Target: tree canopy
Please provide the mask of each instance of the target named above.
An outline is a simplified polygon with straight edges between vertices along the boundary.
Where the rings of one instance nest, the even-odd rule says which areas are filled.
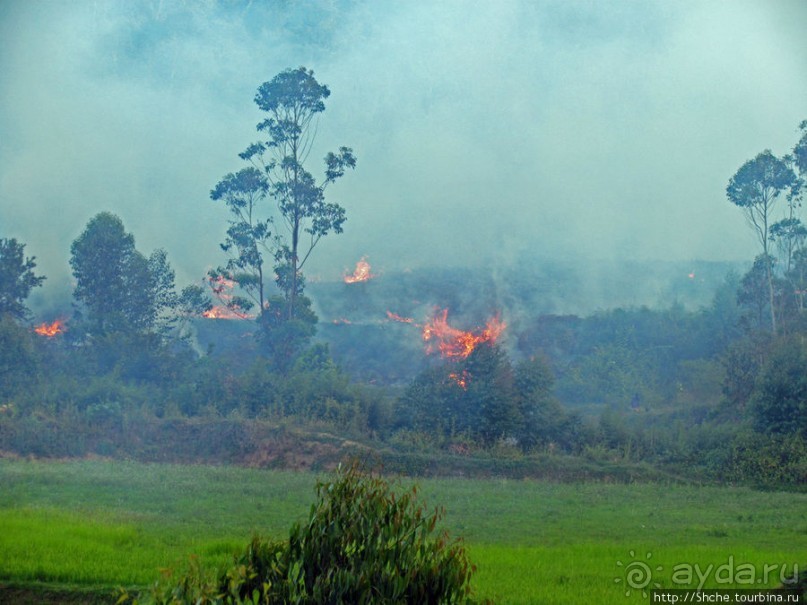
[[[232,300],[230,306],[237,305],[239,309],[247,312],[255,303],[263,310],[266,297],[264,288],[265,254],[273,255],[272,217],[261,218],[260,202],[264,200],[268,192],[268,185],[260,171],[253,167],[247,167],[234,174],[230,173],[223,178],[210,193],[211,200],[224,202],[231,214],[230,224],[225,240],[221,245],[222,250],[231,255],[225,267],[221,267],[214,271],[212,277],[220,276],[238,283],[251,300],[239,298]]]
[[[337,153],[329,152],[325,157],[325,175],[319,181],[304,167],[316,136],[316,119],[324,110],[330,90],[317,82],[311,70],[301,67],[283,71],[259,87],[254,101],[268,116],[256,126],[266,138],[250,145],[239,157],[250,163],[249,167],[225,176],[211,192],[211,199],[224,201],[231,213],[230,227],[222,248],[232,256],[225,269],[227,278],[236,281],[264,311],[267,254],[273,256],[275,281],[288,302],[285,307],[287,319],[294,319],[298,310],[297,300],[303,290],[302,269],[319,241],[330,233],[341,233],[346,214],[343,206],[325,200],[325,188],[357,165],[352,149],[341,146]],[[276,215],[285,230],[272,232],[273,210],[261,207],[266,196],[274,199]]]
[[[120,218],[110,212],[101,212],[91,219],[82,234],[72,243],[70,263],[76,282],[74,297],[86,310],[91,332],[99,335],[114,332],[144,333],[152,330],[157,326],[160,314],[176,305],[176,296],[174,292],[174,274],[163,250],[157,250],[148,258],[136,250],[134,236],[126,231]]]
[[[46,277],[35,275],[34,270],[36,266],[35,257],[25,257],[24,252],[25,245],[12,238],[8,239],[2,238],[0,242],[0,316],[9,315],[16,319],[23,319],[29,314],[25,302],[33,288],[41,286]]]
[[[807,120],[803,120],[800,125],[800,128],[802,135],[800,139],[797,143],[793,151],[794,160],[797,167],[803,177],[807,175]]]
[[[747,220],[754,230],[762,249],[762,257],[765,261],[766,275],[768,290],[771,327],[774,334],[777,328],[774,299],[773,272],[769,250],[771,227],[773,223],[772,210],[780,195],[789,192],[795,195],[798,184],[798,180],[795,174],[785,161],[774,156],[768,149],[744,163],[730,180],[726,192],[729,201],[742,209]]]
[[[779,433],[798,433],[807,437],[807,373],[803,370],[807,364],[807,350],[801,338],[788,338],[776,344],[766,364],[761,370],[751,402],[751,406],[756,428],[761,431]]]

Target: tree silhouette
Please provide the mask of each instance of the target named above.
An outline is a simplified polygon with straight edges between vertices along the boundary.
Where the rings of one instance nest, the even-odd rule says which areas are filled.
[[[773,272],[769,247],[773,207],[782,193],[792,190],[797,185],[798,179],[786,162],[774,156],[768,149],[752,160],[746,161],[730,180],[726,190],[728,199],[734,204],[742,209],[749,224],[754,230],[762,249],[762,256],[764,260],[769,299],[771,329],[776,334],[777,326],[774,299]]]
[[[36,266],[35,257],[24,257],[25,244],[19,243],[15,238],[9,239],[0,239],[0,317],[8,315],[15,319],[24,319],[28,314],[28,310],[24,303],[33,288],[41,286],[46,277],[36,276],[33,271]]]
[[[287,319],[295,319],[297,310],[296,300],[303,292],[302,270],[318,242],[329,233],[341,233],[346,216],[344,208],[338,204],[325,201],[325,189],[357,164],[351,148],[341,146],[338,152],[325,155],[325,176],[319,181],[304,167],[316,136],[316,120],[325,108],[324,100],[331,94],[327,86],[319,84],[310,70],[302,67],[283,71],[259,87],[254,102],[268,115],[256,128],[268,138],[252,144],[238,156],[252,165],[235,174],[228,174],[211,193],[212,200],[224,200],[234,217],[223,249],[234,253],[228,267],[231,279],[239,283],[261,306],[261,313],[266,299],[264,288],[266,254],[272,253],[275,263],[275,279],[287,301],[285,308]],[[275,201],[279,222],[285,227],[286,237],[277,232],[271,233],[272,218],[270,210],[259,208],[267,196]]]

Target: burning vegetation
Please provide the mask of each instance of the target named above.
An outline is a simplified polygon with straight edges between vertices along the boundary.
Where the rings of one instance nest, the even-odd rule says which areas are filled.
[[[210,319],[249,319],[253,317],[251,315],[223,305],[215,305],[210,309],[203,312],[202,317]]]
[[[64,321],[58,319],[50,323],[45,322],[33,328],[35,333],[45,337],[52,338],[59,334],[63,333],[66,330]]]
[[[402,323],[410,323],[414,324],[414,318],[406,318],[399,315],[390,311],[387,311],[387,316],[390,320]]]
[[[405,323],[409,323],[421,328],[422,339],[426,345],[427,354],[438,352],[442,358],[458,360],[467,358],[479,344],[486,343],[494,344],[506,328],[506,323],[501,320],[498,314],[492,318],[488,320],[484,328],[474,331],[465,331],[449,325],[447,318],[449,309],[443,309],[435,312],[434,316],[424,324],[418,324],[411,318],[405,318],[387,310],[387,316],[390,320]]]
[[[237,284],[234,280],[228,279],[220,275],[208,276],[208,282],[213,293],[220,303],[203,312],[202,317],[210,319],[234,319],[238,320],[249,319],[254,319],[255,316],[243,310],[234,298],[233,291]]]
[[[467,370],[463,369],[462,372],[452,372],[448,374],[448,378],[452,381],[459,387],[464,390],[467,390],[470,378],[470,374]]]
[[[494,344],[507,326],[497,315],[489,320],[484,328],[479,331],[464,331],[449,325],[447,319],[448,309],[443,309],[434,316],[422,329],[422,338],[427,344],[427,353],[439,352],[443,358],[464,359],[480,344],[487,342]]]
[[[362,257],[357,263],[354,271],[352,275],[345,275],[343,279],[345,284],[350,284],[364,282],[368,281],[376,277],[371,271],[371,266],[367,261],[366,257]]]

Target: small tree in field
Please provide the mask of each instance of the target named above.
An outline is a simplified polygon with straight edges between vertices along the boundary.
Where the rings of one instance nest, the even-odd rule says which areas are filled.
[[[211,582],[197,564],[178,582],[156,587],[154,595],[157,604],[211,603],[294,603],[302,605],[332,604],[416,603],[420,605],[471,603],[470,580],[474,570],[460,541],[450,540],[446,532],[436,529],[441,512],[428,513],[418,499],[416,488],[398,493],[384,479],[368,475],[355,463],[338,469],[334,478],[317,484],[318,497],[307,520],[292,527],[288,543],[268,542],[255,538],[231,567],[220,575],[217,582]]]
[[[428,604],[464,602],[470,593],[469,582],[473,569],[460,542],[450,540],[446,532],[435,529],[441,515],[439,511],[429,514],[417,500],[417,488],[396,494],[385,479],[367,475],[355,464],[338,471],[335,479],[317,484],[318,501],[312,508],[308,522],[292,527],[289,544],[289,583],[291,602],[320,603],[353,603],[398,602]]]

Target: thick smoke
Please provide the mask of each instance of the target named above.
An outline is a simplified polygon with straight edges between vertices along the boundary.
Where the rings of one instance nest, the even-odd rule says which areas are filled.
[[[68,247],[92,215],[104,209],[119,214],[143,251],[165,247],[182,283],[201,279],[207,267],[219,264],[226,213],[207,196],[219,177],[241,166],[236,154],[255,139],[260,114],[251,100],[258,85],[286,67],[307,66],[332,90],[311,161],[342,144],[354,147],[359,168],[327,192],[349,210],[345,234],[324,239],[309,269],[309,280],[335,280],[365,254],[378,270],[397,271],[426,266],[464,266],[498,276],[517,263],[573,263],[583,274],[590,259],[609,260],[616,267],[628,260],[747,260],[756,253],[753,237],[723,193],[727,180],[742,163],[766,148],[785,154],[796,141],[796,126],[807,117],[807,46],[804,41],[807,6],[802,2],[592,2],[542,1],[422,3],[353,1],[287,2],[34,2],[7,0],[0,7],[0,235],[24,240],[49,278],[50,292],[69,291]]]

